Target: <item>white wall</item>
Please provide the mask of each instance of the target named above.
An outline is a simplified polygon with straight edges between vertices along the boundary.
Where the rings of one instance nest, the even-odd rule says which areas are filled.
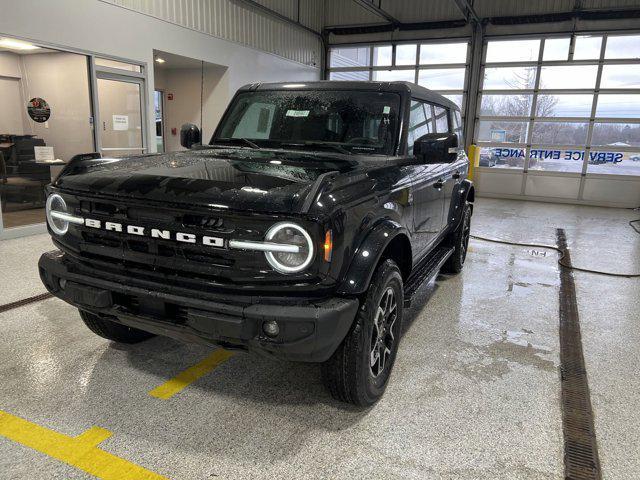
[[[307,66],[281,57],[217,38],[96,0],[61,0],[51,1],[29,0],[3,0],[0,18],[0,33],[37,42],[122,58],[146,63],[148,79],[147,89],[149,110],[147,126],[149,139],[155,138],[155,125],[153,111],[153,49],[174,53],[227,67],[226,84],[219,92],[221,104],[226,104],[238,88],[246,83],[273,81],[298,81],[319,79],[319,68]],[[46,22],[33,21],[35,13],[40,18],[47,18]],[[148,147],[155,151],[155,143],[151,140]]]

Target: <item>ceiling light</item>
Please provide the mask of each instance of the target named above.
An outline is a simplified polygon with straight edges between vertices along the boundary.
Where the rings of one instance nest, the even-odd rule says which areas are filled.
[[[161,64],[165,63],[165,60],[163,58],[157,57],[155,60],[156,63]]]
[[[0,41],[0,47],[9,49],[20,50],[33,50],[41,48],[27,42],[9,38],[2,38]]]

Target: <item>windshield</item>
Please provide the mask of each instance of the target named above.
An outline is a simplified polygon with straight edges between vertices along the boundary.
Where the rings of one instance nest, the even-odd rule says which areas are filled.
[[[350,154],[358,153],[391,155],[395,146],[400,98],[399,94],[361,91],[321,91],[261,91],[240,93],[236,98],[213,139],[216,144],[224,143],[253,147],[320,149]]]

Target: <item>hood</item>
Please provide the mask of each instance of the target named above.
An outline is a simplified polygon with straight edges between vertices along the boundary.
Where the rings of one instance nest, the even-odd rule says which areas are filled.
[[[204,149],[166,154],[145,155],[120,159],[106,158],[82,161],[69,165],[54,182],[54,186],[63,189],[90,194],[153,200],[162,202],[188,204],[232,209],[271,212],[306,212],[325,178],[337,173],[354,169],[357,163],[340,155],[317,156],[295,151],[239,149]]]

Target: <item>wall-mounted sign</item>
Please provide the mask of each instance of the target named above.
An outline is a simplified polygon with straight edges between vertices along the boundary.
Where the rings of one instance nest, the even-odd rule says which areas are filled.
[[[113,124],[113,130],[116,131],[125,131],[129,129],[129,117],[126,115],[114,115],[112,116]]]
[[[34,147],[35,162],[51,162],[55,161],[54,151],[53,147],[47,146],[41,147],[43,146],[38,146]]]
[[[50,117],[51,112],[50,108],[48,104],[43,98],[35,97],[30,100],[27,105],[27,110],[29,115],[35,122],[42,123],[46,122]]]

